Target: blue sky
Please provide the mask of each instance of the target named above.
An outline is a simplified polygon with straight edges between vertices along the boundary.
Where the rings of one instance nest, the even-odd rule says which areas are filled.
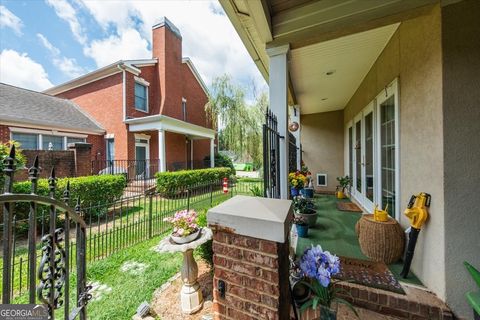
[[[266,85],[220,5],[215,1],[161,1],[149,0],[145,1],[133,0],[108,1],[92,0],[0,0],[0,81],[35,90],[43,90],[53,85],[57,85],[120,59],[151,58],[151,28],[161,17],[166,16],[180,29],[183,39],[183,55],[191,58],[208,86],[214,77],[227,72],[238,83],[248,88],[254,83],[257,91],[266,89]]]

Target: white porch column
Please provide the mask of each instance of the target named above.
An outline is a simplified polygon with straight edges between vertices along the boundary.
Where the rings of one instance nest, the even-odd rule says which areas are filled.
[[[301,126],[300,115],[300,108],[296,105],[291,107],[290,108],[290,118],[292,122],[297,122],[299,126],[298,130],[294,132],[292,132],[293,136],[296,138],[297,156],[297,170],[301,170],[301,147],[300,149],[301,143],[301,129],[300,124]]]
[[[289,194],[288,181],[288,160],[289,156],[288,143],[288,108],[287,104],[288,98],[288,65],[287,56],[289,49],[289,45],[285,45],[283,46],[267,49],[267,53],[270,57],[269,72],[269,86],[270,108],[277,117],[279,135],[285,138],[280,139],[279,158],[280,180],[280,197],[283,199],[287,199]]]
[[[161,172],[165,172],[166,170],[166,165],[165,136],[165,131],[163,130],[159,130],[158,133],[158,140],[159,160],[159,171]]]
[[[210,166],[211,168],[215,167],[215,160],[214,158],[215,154],[214,150],[215,144],[215,139],[210,139]]]

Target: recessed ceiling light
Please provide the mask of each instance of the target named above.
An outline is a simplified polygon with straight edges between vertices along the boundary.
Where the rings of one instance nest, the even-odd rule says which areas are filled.
[[[326,72],[327,77],[328,76],[332,75],[337,71],[335,70],[330,70]]]

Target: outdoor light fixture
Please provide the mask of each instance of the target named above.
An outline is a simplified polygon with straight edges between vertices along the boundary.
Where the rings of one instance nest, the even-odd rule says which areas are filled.
[[[294,121],[295,122],[290,123],[288,127],[289,129],[289,131],[294,132],[295,132],[299,129],[299,125],[298,122]]]

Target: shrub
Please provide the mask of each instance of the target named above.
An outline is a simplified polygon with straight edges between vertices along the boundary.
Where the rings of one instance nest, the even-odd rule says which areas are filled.
[[[96,215],[101,214],[108,209],[106,204],[112,202],[121,196],[126,185],[126,178],[122,175],[101,175],[99,176],[90,176],[71,178],[61,178],[57,179],[55,198],[61,200],[68,181],[70,182],[70,200],[69,205],[73,208],[76,204],[77,198],[80,198],[82,208],[84,209],[95,204],[98,210],[87,210],[85,219],[89,219],[89,215]],[[17,203],[15,211],[17,220],[27,219],[29,212],[29,203]],[[31,191],[31,182],[26,181],[13,183],[13,193],[25,193],[29,194]],[[37,195],[48,196],[49,194],[48,179],[38,179]],[[37,218],[39,225],[43,219],[40,212],[47,207],[40,204],[37,211]],[[17,231],[21,234],[26,231],[23,229],[28,229],[28,225],[20,224]],[[43,222],[48,227],[49,216],[47,209]]]
[[[167,195],[175,194],[176,192],[197,184],[213,182],[221,179],[230,177],[232,174],[232,168],[215,168],[192,170],[184,170],[172,172],[162,172],[156,173],[157,185],[157,191],[162,194]]]
[[[228,156],[218,153],[216,153],[214,158],[215,162],[215,167],[226,167],[231,169],[233,176],[236,172],[235,171],[236,169],[232,161]],[[206,156],[204,159],[205,165],[210,165],[210,156]]]
[[[0,193],[3,189],[4,185],[4,162],[3,162],[6,157],[9,156],[10,150],[12,143],[16,144],[15,145],[15,153],[16,165],[16,169],[23,168],[26,162],[26,160],[20,148],[20,144],[12,141],[5,143],[0,143]]]
[[[80,198],[82,207],[99,204],[105,204],[113,201],[121,196],[126,185],[126,178],[122,175],[99,175],[95,176],[88,176],[72,178],[61,178],[57,179],[55,197],[61,200],[68,181],[70,184],[70,206],[75,206],[77,198]],[[31,182],[27,181],[22,182],[16,182],[13,187],[14,193],[31,193]],[[45,196],[49,195],[48,179],[38,179],[38,189],[37,194]]]
[[[197,250],[199,255],[203,260],[209,264],[210,268],[213,268],[213,251],[212,244],[213,242],[214,241],[210,240],[199,246]],[[198,216],[198,225],[201,227],[207,227],[207,211],[206,209],[199,213]]]

